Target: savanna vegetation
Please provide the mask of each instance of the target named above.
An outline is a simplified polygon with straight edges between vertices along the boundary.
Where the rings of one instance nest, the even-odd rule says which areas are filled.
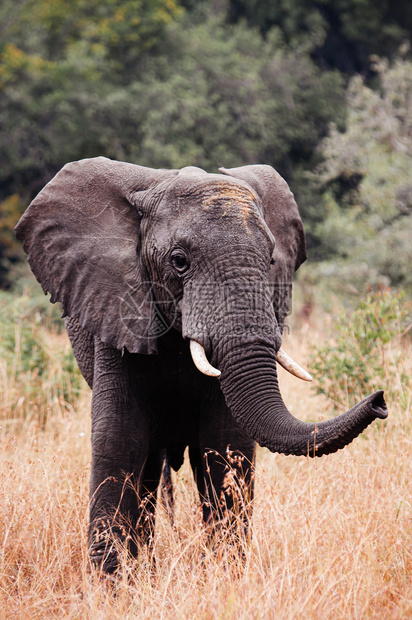
[[[0,615],[9,618],[276,618],[410,618],[412,611],[411,369],[412,211],[412,59],[409,47],[412,28],[412,4],[398,0],[347,0],[312,2],[305,0],[123,0],[3,0],[0,7],[0,462]],[[90,393],[78,371],[59,316],[30,277],[21,248],[13,236],[13,226],[32,198],[67,161],[100,155],[154,167],[202,166],[209,171],[252,163],[272,164],[288,181],[296,195],[306,229],[310,262],[301,269],[284,347],[300,361],[308,363],[315,378],[314,390],[281,373],[282,392],[291,411],[342,410],[380,386],[386,390],[390,418],[372,426],[346,450],[319,460],[291,459],[259,449],[253,539],[243,568],[226,556],[211,557],[205,545],[195,487],[186,463],[175,477],[177,492],[174,527],[160,507],[155,550],[157,571],[150,570],[145,550],[138,561],[124,564],[125,579],[113,589],[91,578],[86,546],[89,463]]]
[[[187,461],[174,477],[176,496],[174,526],[163,506],[159,507],[155,545],[156,571],[143,548],[139,560],[124,562],[124,577],[113,586],[92,576],[87,557],[88,484],[90,461],[90,391],[70,364],[70,348],[51,316],[38,322],[35,315],[26,321],[27,330],[22,330],[20,321],[28,307],[25,299],[19,308],[10,308],[4,324],[16,324],[15,340],[2,345],[0,397],[1,434],[0,453],[0,594],[1,616],[7,618],[193,618],[343,618],[409,618],[412,612],[411,494],[410,457],[412,427],[410,411],[411,342],[400,335],[405,331],[401,300],[386,297],[372,300],[371,318],[383,324],[380,337],[370,330],[364,337],[369,344],[369,358],[356,377],[349,364],[346,383],[342,369],[331,364],[322,389],[328,397],[314,393],[310,387],[280,370],[282,393],[292,411],[317,411],[317,417],[330,408],[329,396],[337,405],[350,403],[354,392],[363,391],[365,381],[388,388],[389,420],[377,422],[348,447],[338,453],[318,459],[283,457],[259,448],[251,546],[245,549],[245,567],[235,561],[229,550],[212,556],[206,544],[194,481]],[[285,345],[290,353],[304,363],[316,349],[322,358],[321,342],[325,336],[324,315],[300,323],[295,321]],[[326,332],[335,338],[336,351],[344,350],[346,358],[359,356],[347,331],[338,336],[331,322]],[[339,389],[330,390],[332,379],[338,379]],[[315,360],[311,369],[319,380]],[[389,331],[391,339],[383,344]]]

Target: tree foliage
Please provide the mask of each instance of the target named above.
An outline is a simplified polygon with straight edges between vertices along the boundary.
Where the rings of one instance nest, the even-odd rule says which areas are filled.
[[[214,170],[220,162],[230,165],[261,162],[274,165],[286,174],[299,159],[307,160],[311,155],[320,137],[340,106],[342,88],[340,76],[335,73],[322,73],[304,53],[286,49],[275,35],[265,41],[243,26],[229,28],[218,19],[190,28],[180,42],[181,49],[151,66],[153,73],[133,84],[134,98],[139,100],[143,114],[139,126],[142,132],[141,139],[136,142],[134,157],[158,166],[179,166],[191,163]]]
[[[411,178],[412,160],[412,62],[399,59],[390,67],[386,61],[376,61],[376,69],[381,75],[380,89],[373,90],[365,85],[359,77],[354,77],[348,88],[348,115],[346,129],[343,133],[332,126],[329,135],[320,146],[324,162],[317,172],[324,189],[326,212],[324,221],[318,225],[317,232],[323,243],[323,250],[329,258],[327,272],[359,288],[366,283],[372,285],[394,285],[412,288],[412,277],[410,267],[412,260],[412,182]]]
[[[266,0],[230,0],[230,16],[232,20],[246,19],[249,25],[259,27],[262,32],[266,32],[275,26],[280,28],[289,42],[309,35],[313,45],[313,55],[323,66],[336,68],[347,73],[366,73],[370,70],[369,55],[376,54],[391,57],[395,56],[400,45],[412,35],[412,4],[401,0],[293,0],[279,0],[275,2],[266,2]]]
[[[116,71],[119,77],[127,79],[127,73],[139,59],[142,53],[156,49],[162,37],[165,27],[180,15],[182,10],[174,0],[124,0],[120,3],[116,0],[31,0],[20,0],[17,6],[9,0],[5,0],[5,4],[2,10],[3,18],[2,37],[11,39],[16,46],[29,56],[40,56],[44,60],[54,63],[80,61],[104,73],[111,72],[112,80]]]

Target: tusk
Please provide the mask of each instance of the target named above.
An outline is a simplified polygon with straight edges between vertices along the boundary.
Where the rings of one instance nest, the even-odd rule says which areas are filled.
[[[277,362],[286,370],[296,377],[306,381],[313,381],[312,376],[295,362],[281,347],[276,355]]]
[[[208,361],[203,346],[194,340],[190,340],[190,350],[192,357],[194,363],[198,370],[207,376],[218,377],[221,375],[221,371],[214,368]]]

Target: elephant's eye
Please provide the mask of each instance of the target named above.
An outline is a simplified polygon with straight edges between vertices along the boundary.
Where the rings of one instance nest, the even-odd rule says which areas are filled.
[[[185,254],[181,251],[174,251],[171,255],[171,260],[173,264],[174,267],[179,274],[183,274],[186,270],[187,271],[190,265],[188,259]]]

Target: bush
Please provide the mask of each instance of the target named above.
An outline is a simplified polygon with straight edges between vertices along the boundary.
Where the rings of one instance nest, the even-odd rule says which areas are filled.
[[[377,293],[368,295],[356,311],[351,314],[347,313],[339,317],[336,326],[337,335],[334,341],[320,347],[316,347],[311,360],[311,370],[317,381],[316,393],[325,395],[335,403],[337,408],[342,406],[351,407],[370,393],[380,388],[384,388],[394,395],[391,385],[395,383],[393,379],[398,375],[398,363],[401,352],[392,350],[391,343],[402,335],[408,314],[404,301],[405,293],[394,294],[391,290],[381,290]],[[407,387],[410,379],[401,373],[399,385]]]

